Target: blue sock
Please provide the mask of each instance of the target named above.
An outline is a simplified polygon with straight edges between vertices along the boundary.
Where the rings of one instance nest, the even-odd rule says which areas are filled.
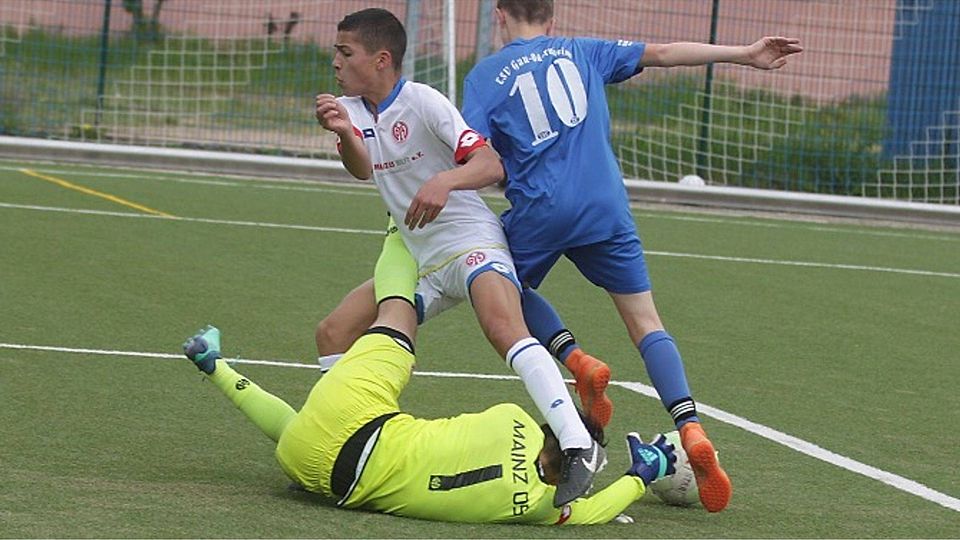
[[[572,352],[579,348],[572,333],[566,329],[558,314],[550,303],[532,289],[524,287],[522,295],[522,308],[525,321],[531,333],[546,349],[563,364]]]
[[[675,424],[678,428],[682,425],[691,421],[699,422],[696,412],[695,404],[691,396],[685,374],[683,363],[678,349],[672,337],[665,330],[657,330],[646,335],[640,342],[638,346],[646,367],[647,373],[660,396],[662,403],[673,418]]]

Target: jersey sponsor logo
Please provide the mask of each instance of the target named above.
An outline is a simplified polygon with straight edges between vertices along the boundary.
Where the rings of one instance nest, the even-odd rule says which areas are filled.
[[[486,259],[486,255],[482,252],[477,251],[471,253],[467,256],[465,260],[465,264],[470,267],[476,266],[476,265],[481,263]]]
[[[617,41],[617,46],[622,47],[627,47],[632,46],[634,42],[633,41],[621,39]]]
[[[568,504],[563,506],[559,517],[555,525],[561,525],[569,519],[572,514],[572,507]]]
[[[393,124],[392,129],[392,134],[394,138],[398,143],[402,143],[408,138],[409,134],[409,128],[403,121],[398,121]]]
[[[413,155],[395,160],[387,161],[373,164],[373,169],[376,171],[385,171],[406,165],[424,157],[423,151],[418,151]]]
[[[375,138],[376,134],[374,129],[372,128],[365,128],[361,131],[362,137],[363,138],[365,139],[370,138]]]

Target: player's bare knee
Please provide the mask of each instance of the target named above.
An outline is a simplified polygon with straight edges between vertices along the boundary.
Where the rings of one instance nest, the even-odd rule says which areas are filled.
[[[481,321],[481,325],[488,340],[501,356],[505,356],[507,351],[516,343],[522,339],[530,337],[522,318],[506,317],[491,317]]]
[[[330,331],[328,321],[325,319],[318,323],[315,332],[315,340],[318,353],[320,355],[333,354],[330,350]]]
[[[627,324],[627,329],[633,343],[638,343],[647,335],[655,331],[664,330],[663,326],[659,319],[646,319],[632,322]]]
[[[317,349],[319,355],[325,355],[345,352],[352,340],[352,333],[349,328],[332,317],[327,317],[318,323],[315,333],[315,337]]]

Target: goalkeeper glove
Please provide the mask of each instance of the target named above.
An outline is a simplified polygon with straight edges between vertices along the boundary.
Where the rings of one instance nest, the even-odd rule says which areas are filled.
[[[663,434],[659,434],[651,444],[644,443],[636,432],[630,432],[626,437],[629,452],[631,460],[631,465],[626,474],[639,477],[646,487],[658,479],[676,472],[675,464],[677,459],[674,446],[667,441]]]

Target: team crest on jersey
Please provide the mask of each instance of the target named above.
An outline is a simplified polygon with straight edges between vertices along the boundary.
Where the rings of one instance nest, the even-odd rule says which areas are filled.
[[[471,267],[481,263],[486,259],[486,255],[482,252],[476,251],[478,252],[473,252],[468,255],[465,260],[466,265]]]
[[[398,121],[393,124],[392,129],[392,134],[394,138],[398,142],[404,142],[408,138],[409,134],[409,128],[403,121]]]

